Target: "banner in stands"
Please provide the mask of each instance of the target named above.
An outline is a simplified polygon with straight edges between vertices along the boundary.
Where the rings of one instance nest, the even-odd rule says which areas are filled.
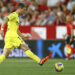
[[[47,39],[46,36],[47,36],[46,33],[47,29],[46,31],[46,27],[32,27],[31,30],[31,34],[34,40],[35,39],[42,39],[46,40]]]
[[[50,26],[20,26],[20,28],[19,28],[22,33],[24,34],[28,33],[32,35],[32,38],[33,40],[40,39],[46,40],[51,39],[64,39],[65,37],[63,36],[67,33],[67,29],[66,26],[57,26],[54,25]],[[1,36],[0,34],[0,39],[1,41],[4,37],[5,36]],[[7,27],[5,27],[4,32],[5,33],[6,33]],[[74,28],[74,36],[75,34],[75,26]]]
[[[62,58],[66,57],[67,53],[66,52],[65,45],[65,41],[59,40],[32,40],[30,41],[26,41],[27,44],[30,48],[32,52],[33,52],[41,58],[42,58],[49,55],[50,52],[52,52],[52,58]],[[10,53],[9,57],[27,57],[25,53],[23,53],[25,52],[20,49],[15,49]],[[2,54],[3,50],[4,42],[2,41],[0,41],[0,54]],[[75,57],[75,54],[71,56],[71,57]]]

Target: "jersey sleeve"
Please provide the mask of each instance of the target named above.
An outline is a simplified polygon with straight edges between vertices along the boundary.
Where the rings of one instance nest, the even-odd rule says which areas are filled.
[[[9,20],[13,20],[15,17],[15,13],[13,13],[7,16]]]

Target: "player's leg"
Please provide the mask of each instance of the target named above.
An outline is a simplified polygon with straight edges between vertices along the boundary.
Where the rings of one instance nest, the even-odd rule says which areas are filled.
[[[70,41],[70,35],[68,35],[66,41],[67,45],[66,43],[66,49],[67,55],[67,59],[70,59],[71,48]]]
[[[70,46],[73,44],[73,38],[71,42],[70,40],[70,35],[68,35],[66,42],[67,40],[67,46],[66,44],[67,50],[66,48],[67,54],[67,59],[70,59],[70,57],[72,54],[74,50],[75,49]]]
[[[74,45],[75,47],[74,42],[74,37],[71,43],[71,48],[73,55],[75,52],[75,50]]]
[[[21,37],[17,37],[19,38],[15,38],[14,41],[14,47],[18,48],[19,47],[24,51],[26,55],[34,60],[38,63],[40,63],[41,66],[45,61],[46,61],[48,57],[47,57],[43,59],[41,59],[32,52],[26,44],[22,39]]]
[[[48,57],[47,57],[43,59],[41,59],[32,52],[26,44],[21,44],[20,47],[23,51],[24,49],[24,51],[28,57],[32,58],[34,60],[41,65],[46,61],[48,60]]]
[[[1,63],[7,58],[10,53],[10,50],[8,49],[4,49],[2,55],[0,57],[0,63]]]
[[[49,54],[49,58],[52,58],[52,51],[50,51]]]
[[[0,57],[0,63],[4,61],[8,56],[13,49],[12,42],[11,42],[9,37],[6,38],[6,36],[4,40],[5,43],[3,52],[1,56]]]

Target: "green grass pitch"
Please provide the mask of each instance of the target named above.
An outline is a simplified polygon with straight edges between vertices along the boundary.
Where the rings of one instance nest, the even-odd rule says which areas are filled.
[[[38,65],[37,63],[30,59],[26,58],[10,58],[6,59],[1,65],[0,63],[0,75],[75,75],[75,60],[73,59],[68,61],[64,59],[51,59],[46,62],[43,66]],[[56,72],[54,68],[54,64],[57,62],[62,62],[64,65],[64,70],[61,72]]]

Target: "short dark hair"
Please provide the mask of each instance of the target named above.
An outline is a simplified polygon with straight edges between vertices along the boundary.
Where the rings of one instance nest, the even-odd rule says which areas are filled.
[[[18,6],[18,8],[22,8],[27,6],[26,5],[22,3],[19,3]]]

